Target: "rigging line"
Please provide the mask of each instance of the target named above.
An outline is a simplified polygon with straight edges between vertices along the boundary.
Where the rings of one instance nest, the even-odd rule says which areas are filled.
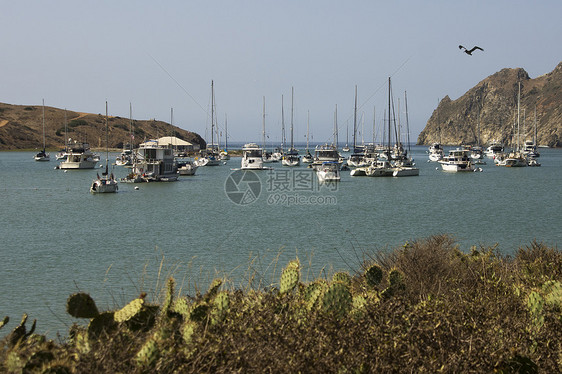
[[[173,80],[177,85],[179,87],[183,90],[185,94],[189,96],[193,101],[195,103],[209,116],[209,114],[207,110],[200,104],[195,99],[175,78],[165,69],[163,65],[158,62],[150,53],[147,53],[152,60],[169,76],[169,78]]]

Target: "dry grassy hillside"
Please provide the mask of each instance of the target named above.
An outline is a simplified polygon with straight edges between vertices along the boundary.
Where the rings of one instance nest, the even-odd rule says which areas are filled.
[[[33,149],[42,147],[42,106],[25,106],[0,103],[0,150]],[[92,147],[105,147],[105,115],[66,111],[68,137],[76,140],[89,142]],[[172,135],[203,147],[205,146],[205,141],[196,133],[187,131],[162,121],[152,120],[133,120],[133,124],[136,144],[150,138]],[[65,110],[52,107],[45,106],[45,122],[46,144],[47,148],[57,149],[63,147],[65,134]],[[108,121],[109,133],[109,148],[121,148],[123,144],[129,141],[130,122],[129,118],[110,117]]]

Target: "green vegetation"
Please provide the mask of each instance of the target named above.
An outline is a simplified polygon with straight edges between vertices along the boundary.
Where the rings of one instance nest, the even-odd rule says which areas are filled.
[[[68,128],[72,128],[80,126],[87,126],[89,125],[88,122],[82,119],[72,119],[68,124]]]
[[[301,280],[301,265],[298,259],[289,262],[278,278],[278,283],[264,289],[226,289],[224,279],[215,279],[205,294],[192,296],[178,294],[174,278],[170,278],[163,290],[161,305],[148,303],[144,293],[117,311],[100,311],[90,296],[83,293],[71,295],[66,303],[69,315],[88,321],[86,325],[74,324],[64,341],[56,343],[34,333],[35,324],[27,331],[27,316],[5,337],[0,346],[0,372],[70,373],[75,372],[110,373],[270,372],[369,373],[379,372],[510,373],[562,372],[562,252],[535,242],[510,257],[499,254],[495,247],[473,247],[468,254],[461,252],[449,236],[443,235],[408,243],[392,251],[375,253],[353,274],[341,272],[306,283]],[[7,317],[0,324],[6,330]]]

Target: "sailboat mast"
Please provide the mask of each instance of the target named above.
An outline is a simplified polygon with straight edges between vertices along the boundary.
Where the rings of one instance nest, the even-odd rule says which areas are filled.
[[[338,128],[337,113],[337,104],[335,105],[334,120],[336,131],[336,133]],[[338,142],[340,140],[336,139],[336,151],[339,147]],[[346,141],[346,145],[347,147],[347,143]],[[346,136],[347,138],[347,133]],[[346,140],[347,142],[347,139]]]
[[[536,118],[537,120],[536,111],[536,106],[535,104],[534,117],[534,134],[533,145],[536,146],[537,146],[537,123]]]
[[[356,142],[357,122],[357,85],[355,85],[355,92],[354,111],[354,118],[353,137],[353,152],[355,153],[356,146]]]
[[[68,143],[67,126],[67,112],[65,107],[64,115],[65,131],[65,151],[68,151]]]
[[[294,147],[293,138],[293,113],[294,95],[294,89],[292,86],[291,108],[291,149],[295,148]]]
[[[266,147],[265,126],[266,110],[265,103],[265,96],[263,96],[263,111],[262,130],[262,135],[263,149],[265,152]]]
[[[308,154],[309,148],[309,109],[307,112],[307,133],[306,140],[307,138],[306,146],[306,150]]]
[[[375,146],[376,136],[376,122],[375,124],[376,118],[376,108],[374,105],[373,116],[373,125],[372,134],[372,138],[373,150]]]
[[[410,156],[411,158],[411,149],[409,123],[408,109],[407,102],[407,93],[405,90],[405,103],[406,119],[407,137],[408,149],[408,153]]]
[[[391,79],[389,76],[388,85],[388,140],[387,149],[388,155],[387,155],[389,162],[391,159],[391,91],[390,93],[391,87]]]
[[[211,98],[211,147],[213,147],[214,139],[214,82],[212,79],[211,86],[211,91],[212,89]]]
[[[226,118],[226,112],[224,115],[224,151],[227,152],[228,152],[228,122]]]
[[[284,154],[286,140],[285,135],[284,116],[284,101],[283,103],[284,98],[282,94],[282,113],[281,111],[282,117],[282,143],[281,145],[282,151]]]
[[[109,140],[108,133],[108,106],[107,99],[105,103],[106,109],[106,151],[106,160],[105,175],[108,175],[108,161],[109,157],[108,144]]]
[[[519,129],[520,123],[519,119],[520,109],[520,81],[518,84],[518,93],[517,112],[517,151],[519,151],[520,147],[520,136]]]
[[[45,153],[46,144],[45,137],[45,112],[44,103],[44,99],[42,99],[42,118],[43,136],[43,152]]]

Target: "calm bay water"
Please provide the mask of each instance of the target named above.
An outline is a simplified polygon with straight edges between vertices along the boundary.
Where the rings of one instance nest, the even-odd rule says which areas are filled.
[[[311,279],[323,272],[358,269],[364,253],[440,233],[451,233],[464,251],[475,245],[498,245],[501,252],[508,254],[536,239],[552,246],[562,243],[562,191],[562,150],[541,149],[540,168],[499,168],[489,158],[481,173],[443,173],[436,163],[427,163],[426,147],[412,147],[421,176],[406,178],[352,178],[346,171],[336,188],[319,188],[306,168],[290,169],[272,163],[276,170],[257,172],[261,189],[258,199],[248,204],[234,204],[225,191],[225,182],[240,163],[240,158],[232,158],[225,166],[199,168],[196,175],[173,183],[120,184],[118,194],[92,195],[88,191],[96,170],[54,171],[58,162],[36,163],[31,152],[0,152],[0,246],[3,259],[0,263],[0,318],[8,314],[12,320],[3,333],[14,328],[24,312],[38,320],[38,332],[54,336],[58,330],[64,336],[73,320],[64,310],[67,297],[78,290],[89,292],[102,310],[123,305],[144,290],[153,298],[168,275],[173,274],[185,293],[193,293],[217,276],[228,276],[232,286],[241,287],[249,284],[249,277],[256,284],[266,285],[276,280],[278,271],[291,259],[298,256],[304,265],[303,275]],[[116,177],[124,177],[128,170],[117,166]]]

